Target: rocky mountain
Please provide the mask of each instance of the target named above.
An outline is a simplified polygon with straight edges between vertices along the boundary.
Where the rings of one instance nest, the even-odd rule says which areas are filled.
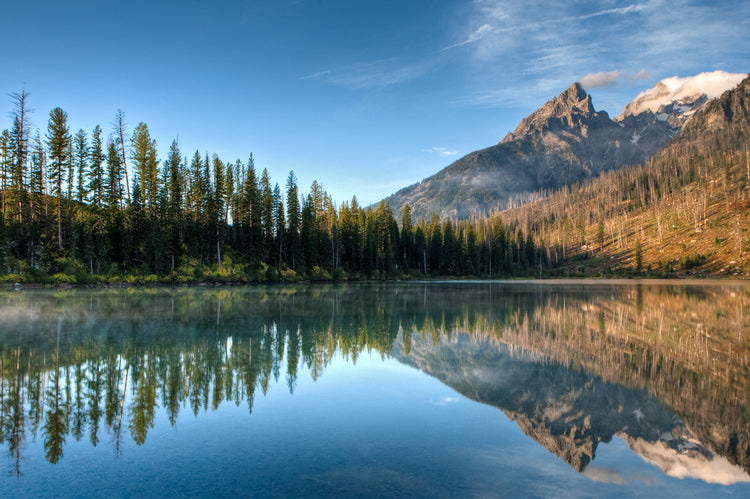
[[[528,199],[540,191],[556,189],[597,176],[603,172],[631,164],[641,164],[677,136],[688,119],[721,89],[726,90],[741,80],[742,74],[725,77],[700,75],[687,82],[683,79],[669,79],[659,83],[655,88],[638,96],[617,119],[613,119],[604,111],[596,111],[588,94],[580,84],[576,83],[526,118],[498,144],[469,154],[423,181],[400,190],[386,199],[395,214],[400,214],[405,204],[410,204],[413,219],[429,218],[433,212],[443,217],[462,219],[505,209],[510,203]]]

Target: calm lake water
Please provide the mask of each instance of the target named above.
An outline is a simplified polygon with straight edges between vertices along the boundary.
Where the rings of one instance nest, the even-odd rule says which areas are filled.
[[[750,497],[750,284],[738,282],[487,282],[321,285],[297,286],[0,292],[0,497],[170,497],[174,496],[347,497],[521,497]]]

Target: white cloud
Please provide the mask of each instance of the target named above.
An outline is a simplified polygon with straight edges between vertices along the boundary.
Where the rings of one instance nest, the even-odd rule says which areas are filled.
[[[434,147],[427,150],[425,151],[431,153],[435,153],[445,157],[454,156],[458,154],[458,151],[452,149],[448,149],[443,147]]]
[[[588,89],[593,88],[607,86],[614,86],[622,79],[623,71],[615,70],[617,71],[590,73],[583,77],[579,81],[583,87]]]
[[[723,71],[716,71],[703,73],[690,77],[672,77],[661,80],[658,85],[646,91],[640,93],[634,100],[634,105],[630,112],[637,115],[647,109],[656,112],[661,106],[666,105],[673,101],[697,95],[705,94],[710,99],[719,97],[725,91],[735,87],[746,75],[742,73],[730,73]]]
[[[435,400],[430,401],[430,404],[437,406],[445,406],[450,404],[454,404],[459,402],[459,399],[457,397],[445,396],[439,400],[435,401]]]
[[[615,71],[590,73],[581,78],[579,81],[584,88],[591,89],[600,87],[613,86],[617,85],[623,82],[628,82],[633,83],[639,80],[650,78],[651,73],[645,70],[641,70],[636,74],[634,75],[626,71],[616,70]]]
[[[596,482],[620,485],[630,484],[637,481],[641,482],[647,486],[654,486],[657,482],[654,477],[638,473],[624,473],[623,471],[609,468],[599,467],[595,464],[591,464],[583,470],[582,474],[587,478]]]

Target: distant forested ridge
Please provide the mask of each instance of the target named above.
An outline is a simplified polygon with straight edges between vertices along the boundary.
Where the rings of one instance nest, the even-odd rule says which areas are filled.
[[[128,131],[123,112],[117,111],[111,130],[71,131],[67,113],[59,107],[50,112],[45,130],[31,126],[29,92],[12,93],[11,127],[0,132],[0,279],[6,282],[103,283],[113,281],[155,282],[379,279],[430,276],[682,275],[693,271],[711,275],[737,275],[748,272],[748,235],[750,199],[750,80],[746,80],[695,116],[675,141],[644,165],[608,172],[584,184],[561,189],[536,202],[492,216],[460,221],[433,217],[413,220],[407,204],[397,220],[387,203],[365,210],[355,198],[338,206],[317,180],[303,196],[292,171],[281,187],[265,170],[257,172],[253,155],[232,161],[197,151],[188,159],[174,140],[162,161],[145,122]]]

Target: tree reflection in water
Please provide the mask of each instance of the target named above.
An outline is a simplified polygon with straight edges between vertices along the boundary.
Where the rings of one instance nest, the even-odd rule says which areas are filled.
[[[325,286],[40,291],[0,293],[0,438],[14,459],[19,476],[25,441],[41,432],[47,460],[53,464],[63,458],[66,440],[87,438],[96,447],[108,433],[118,454],[124,429],[138,446],[144,444],[160,407],[174,427],[183,409],[197,416],[227,402],[246,405],[251,414],[257,391],[266,396],[272,381],[283,379],[291,394],[302,371],[317,380],[336,354],[355,364],[362,351],[373,351],[416,366],[469,397],[501,408],[533,437],[581,471],[594,456],[596,444],[619,434],[643,455],[656,452],[650,445],[679,446],[661,437],[699,439],[693,453],[721,456],[750,471],[750,380],[748,362],[750,342],[750,287],[740,283],[570,283],[420,283]],[[652,420],[668,421],[648,434],[623,429],[626,418],[636,416],[644,410]],[[560,438],[577,433],[571,443]],[[472,380],[466,372],[484,373]]]

